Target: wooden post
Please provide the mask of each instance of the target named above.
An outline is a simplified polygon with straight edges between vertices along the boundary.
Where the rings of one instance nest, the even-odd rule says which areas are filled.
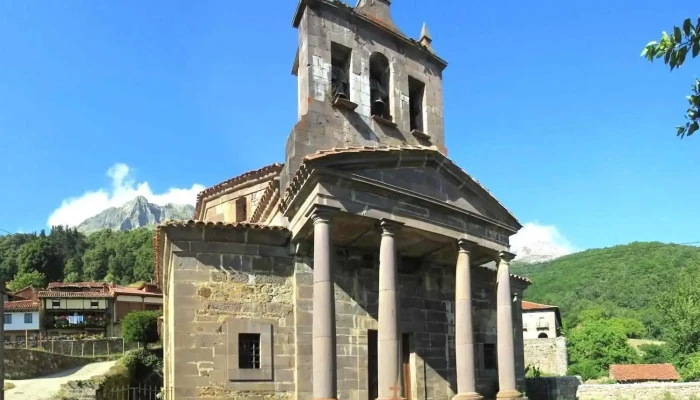
[[[29,346],[28,345],[28,330],[25,329],[25,347],[27,350]]]

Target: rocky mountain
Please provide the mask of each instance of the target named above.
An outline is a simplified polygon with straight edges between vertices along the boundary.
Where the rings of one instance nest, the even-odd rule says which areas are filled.
[[[129,230],[141,227],[152,227],[168,219],[191,219],[194,213],[194,207],[190,205],[179,205],[170,203],[162,206],[151,203],[143,196],[139,196],[120,207],[113,207],[83,221],[77,228],[82,233],[89,233],[103,229],[122,230]]]
[[[525,245],[512,247],[511,249],[517,256],[516,261],[527,264],[540,263],[556,259],[570,254],[569,250],[555,245],[551,243],[542,241],[543,242],[536,242]]]

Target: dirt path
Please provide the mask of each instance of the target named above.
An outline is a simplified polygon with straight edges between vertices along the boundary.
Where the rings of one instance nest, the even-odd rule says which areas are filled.
[[[50,375],[39,378],[23,380],[8,380],[4,381],[13,383],[15,387],[5,392],[5,400],[38,400],[49,399],[59,391],[61,385],[70,381],[88,379],[105,373],[114,365],[116,361],[108,361],[89,364],[82,367],[74,368]]]

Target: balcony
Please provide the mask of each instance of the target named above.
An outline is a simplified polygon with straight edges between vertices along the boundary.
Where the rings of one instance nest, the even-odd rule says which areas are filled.
[[[108,323],[108,319],[105,315],[102,314],[98,315],[62,315],[58,316],[46,315],[45,329],[74,329],[97,328],[105,328]]]
[[[536,326],[537,330],[548,330],[550,325],[549,326],[549,322],[545,321],[539,321]]]

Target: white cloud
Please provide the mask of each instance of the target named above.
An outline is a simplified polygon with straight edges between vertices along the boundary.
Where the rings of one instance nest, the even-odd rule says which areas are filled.
[[[542,261],[570,254],[577,251],[571,242],[564,237],[554,225],[542,225],[536,222],[531,222],[525,224],[517,234],[511,237],[510,243],[512,252],[516,253],[516,260],[527,261]]]
[[[85,192],[82,196],[69,198],[62,201],[61,205],[48,217],[48,226],[59,225],[77,226],[86,219],[99,213],[110,207],[118,207],[138,196],[144,196],[150,202],[160,205],[169,203],[182,204],[195,204],[197,194],[206,188],[202,185],[194,184],[189,188],[171,188],[163,193],[154,193],[147,182],[136,183],[132,177],[130,167],[122,163],[117,163],[107,170],[107,175],[111,180],[111,187]]]

